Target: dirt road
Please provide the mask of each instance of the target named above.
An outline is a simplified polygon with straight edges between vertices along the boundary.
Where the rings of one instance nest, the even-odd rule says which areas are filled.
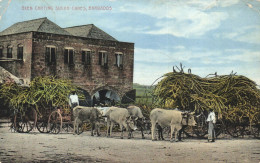
[[[71,133],[63,133],[55,135],[51,134],[42,134],[35,131],[28,134],[12,133],[10,131],[7,123],[0,123],[0,163],[11,162],[123,162],[144,163],[157,162],[194,162],[241,162],[260,163],[260,141],[256,139],[220,139],[213,143],[209,143],[205,140],[191,139],[186,139],[182,142],[157,141],[152,142],[150,135],[146,135],[147,139],[143,140],[140,134],[136,134],[134,139],[121,139],[117,136],[110,138],[106,138],[103,132],[101,137],[91,137],[89,132],[85,132],[80,135],[74,135]]]

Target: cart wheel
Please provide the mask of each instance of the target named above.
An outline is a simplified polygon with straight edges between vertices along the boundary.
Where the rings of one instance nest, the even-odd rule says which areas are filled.
[[[20,133],[28,133],[33,129],[35,124],[37,120],[37,115],[35,110],[33,108],[31,112],[31,110],[29,110],[24,113],[20,113],[22,112],[17,113],[14,117],[14,126],[13,126],[15,130],[16,131]]]
[[[53,111],[50,115],[48,121],[48,131],[52,133],[57,134],[61,131],[62,127],[62,117],[59,111]]]
[[[80,134],[84,132],[85,131],[91,130],[91,124],[89,123],[82,123],[80,124],[79,125],[79,130],[77,134],[79,135]]]
[[[255,138],[260,139],[260,125],[253,125],[251,128],[251,132]]]
[[[64,125],[64,122],[62,127],[64,131],[65,130],[67,132],[73,132],[73,128],[74,130],[73,126],[74,127],[72,123],[65,123]]]
[[[184,126],[183,131],[184,134],[188,137],[194,137],[194,134],[192,126]]]
[[[208,128],[206,124],[201,126],[196,126],[192,128],[193,132],[197,135],[198,138],[204,138],[207,133],[207,129],[208,131],[207,127]]]
[[[195,133],[198,138],[204,138],[204,137],[207,133],[208,125],[207,127],[206,119],[207,119],[205,115],[204,114],[200,114],[198,118],[196,118],[197,125],[192,127],[193,133]]]
[[[226,126],[226,127],[228,134],[232,136],[233,137],[237,137],[242,136],[244,135],[245,127],[246,126],[241,126],[238,124],[230,124]]]
[[[48,126],[47,117],[45,121],[40,120],[42,121],[37,121],[36,126],[36,127],[40,133],[48,133],[51,131],[48,130]]]
[[[225,125],[223,121],[221,120],[217,123],[216,122],[215,128],[215,132],[217,138],[220,134],[225,133]]]

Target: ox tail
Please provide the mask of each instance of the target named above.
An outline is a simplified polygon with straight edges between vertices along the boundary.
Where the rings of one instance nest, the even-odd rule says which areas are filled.
[[[73,108],[73,112],[75,112],[76,109],[77,111],[78,106],[77,106]]]
[[[73,112],[78,109],[82,109],[81,106],[77,106],[73,108]]]
[[[77,106],[73,108],[73,117],[79,116],[78,115],[79,110],[83,109],[82,106]],[[78,110],[78,111],[77,112],[77,110]]]

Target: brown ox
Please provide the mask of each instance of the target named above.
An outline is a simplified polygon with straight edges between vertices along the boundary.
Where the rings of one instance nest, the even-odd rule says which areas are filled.
[[[82,124],[84,122],[90,122],[91,124],[91,136],[94,136],[93,130],[95,129],[97,133],[98,136],[100,136],[99,129],[99,125],[101,117],[102,119],[102,114],[97,108],[91,107],[77,106],[73,108],[74,127],[73,135],[74,134],[77,132],[79,135],[79,124]]]

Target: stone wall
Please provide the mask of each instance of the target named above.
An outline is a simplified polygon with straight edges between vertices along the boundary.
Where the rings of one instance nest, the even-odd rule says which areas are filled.
[[[121,98],[128,91],[132,90],[133,78],[134,50],[134,43],[128,43],[111,41],[83,38],[71,36],[59,35],[34,32],[33,37],[32,76],[33,77],[39,76],[52,75],[56,76],[60,78],[65,78],[70,79],[77,85],[88,92],[91,96],[97,91],[103,89],[107,89],[117,92]],[[45,50],[46,46],[54,46],[56,49],[56,64],[48,65],[45,59]],[[70,65],[64,63],[64,50],[66,47],[74,49],[74,65],[70,66]],[[91,65],[86,65],[82,63],[81,53],[82,49],[89,49],[91,52]],[[106,51],[108,54],[108,67],[106,68],[100,65],[99,64],[99,51]],[[119,52],[123,53],[123,68],[115,67],[116,60],[115,56],[115,52]]]
[[[0,36],[0,44],[3,48],[3,53],[6,60],[0,62],[0,66],[1,66],[19,78],[23,78],[27,84],[35,77],[40,76],[52,75],[61,78],[71,79],[73,83],[77,85],[88,92],[89,95],[91,96],[98,91],[106,89],[114,91],[122,98],[125,94],[133,89],[133,78],[134,56],[134,44],[130,43],[95,39],[90,39],[81,37],[61,35],[51,34],[36,32],[31,32],[27,33],[24,33],[5,36]],[[56,62],[53,64],[47,64],[45,56],[46,46],[51,46],[56,48]],[[74,65],[69,65],[64,63],[64,48],[74,48]],[[87,65],[83,63],[81,53],[83,49],[89,49],[91,52],[91,64]],[[106,67],[99,65],[99,51],[106,51],[108,55],[108,66]],[[123,67],[119,67],[115,65],[116,61],[115,52],[119,52],[123,54]],[[24,52],[23,56],[23,60],[17,60],[17,48],[19,44],[23,45]],[[13,49],[13,59],[7,59],[7,46],[11,45]]]
[[[5,36],[0,36],[0,47],[3,47],[3,58],[1,58],[0,66],[1,66],[19,78],[23,78],[25,83],[29,83],[31,79],[31,66],[32,46],[32,33],[20,33],[22,34],[17,34]],[[23,46],[23,60],[21,60],[17,59],[18,44]],[[9,45],[12,46],[12,58],[6,58],[7,56],[7,48]]]

